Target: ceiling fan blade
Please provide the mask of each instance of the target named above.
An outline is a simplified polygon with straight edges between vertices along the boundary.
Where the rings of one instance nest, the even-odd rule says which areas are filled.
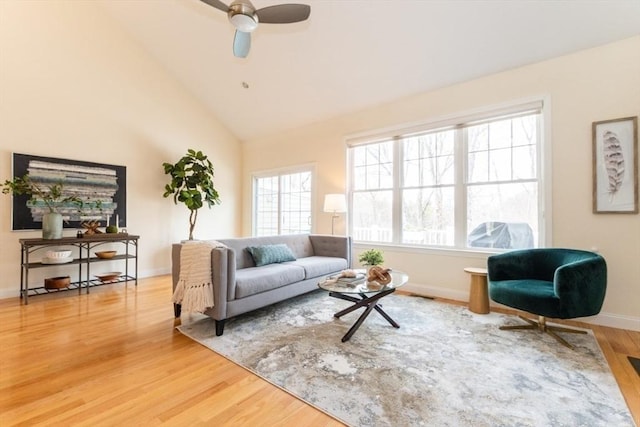
[[[200,0],[203,2],[226,13],[229,9],[229,7],[222,2],[218,0]]]
[[[234,38],[233,46],[233,50],[234,56],[241,58],[246,58],[249,52],[251,45],[251,35],[252,34],[236,30]]]
[[[300,22],[308,19],[310,12],[310,6],[302,4],[282,4],[267,7],[257,10],[256,13],[260,23],[271,23],[276,24]]]

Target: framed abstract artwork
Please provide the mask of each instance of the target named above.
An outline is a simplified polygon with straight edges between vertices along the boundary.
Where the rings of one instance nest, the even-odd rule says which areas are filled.
[[[79,209],[77,205],[72,203],[55,208],[64,216],[63,228],[80,228],[83,221],[99,221],[106,226],[107,217],[114,226],[117,218],[119,227],[126,227],[127,218],[126,209],[126,167],[97,163],[13,153],[13,177],[22,177],[27,173],[31,180],[43,186],[59,183],[63,185],[65,196],[73,196],[87,203],[85,208]],[[13,195],[12,230],[29,230],[42,228],[42,217],[47,208],[41,204],[29,202],[29,195]]]
[[[602,213],[610,213],[635,214],[639,213],[638,202],[638,116],[603,121],[593,122],[592,126],[593,174],[593,212],[597,214]]]

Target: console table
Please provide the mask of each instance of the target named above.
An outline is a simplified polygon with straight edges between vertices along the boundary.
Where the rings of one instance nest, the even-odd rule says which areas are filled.
[[[133,280],[137,287],[138,265],[138,242],[139,236],[122,233],[103,233],[89,236],[77,237],[64,237],[60,239],[44,239],[40,238],[18,239],[21,246],[21,261],[20,298],[28,305],[28,297],[50,293],[78,289],[79,295],[84,285],[88,294],[90,287]],[[67,265],[78,265],[77,281],[72,281],[68,287],[59,289],[48,289],[43,286],[29,287],[29,273],[30,269],[58,267]],[[77,254],[71,262],[51,264],[32,261],[33,253],[39,251],[44,255],[48,248],[68,247],[77,248]],[[124,274],[111,280],[105,281],[90,278],[91,268],[94,264],[103,262],[124,260],[125,265]],[[109,259],[98,258],[94,254],[97,247],[110,243],[124,244],[124,253],[120,253]],[[135,260],[135,269],[133,275],[130,275],[129,260]],[[86,271],[83,278],[83,267]]]

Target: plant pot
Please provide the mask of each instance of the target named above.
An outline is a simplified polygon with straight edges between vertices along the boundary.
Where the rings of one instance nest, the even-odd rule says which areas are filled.
[[[42,235],[43,239],[58,239],[62,238],[63,230],[63,219],[61,214],[56,212],[50,212],[43,215],[42,222]]]

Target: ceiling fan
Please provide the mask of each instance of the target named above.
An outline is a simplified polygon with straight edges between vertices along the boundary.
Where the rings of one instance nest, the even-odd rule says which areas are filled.
[[[251,37],[250,33],[256,29],[259,22],[275,24],[293,23],[306,20],[310,14],[310,6],[302,4],[283,4],[266,7],[256,10],[249,0],[235,0],[229,6],[218,0],[200,0],[215,8],[227,13],[229,20],[236,29],[233,45],[233,52],[236,57],[244,58],[248,55],[251,44]]]

